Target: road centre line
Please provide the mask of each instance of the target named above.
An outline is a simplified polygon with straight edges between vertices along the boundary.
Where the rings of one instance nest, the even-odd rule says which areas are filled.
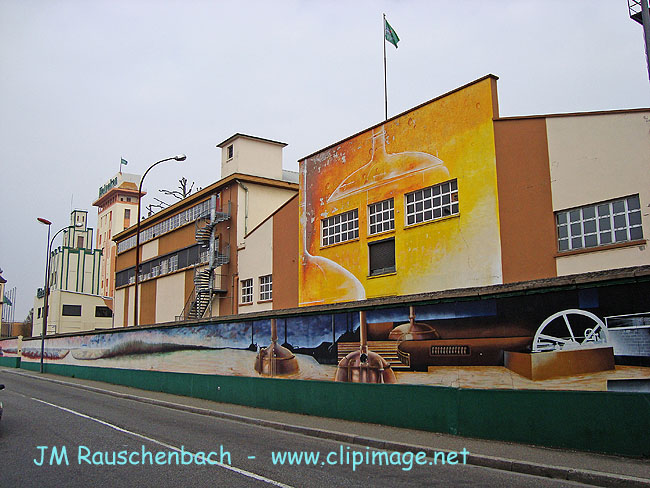
[[[183,451],[179,448],[153,438],[134,432],[128,430],[107,422],[84,414],[37,398],[31,397],[32,400],[45,404],[78,416],[98,423],[118,431],[135,437],[140,438],[178,452]],[[294,488],[291,486],[242,469],[215,461],[208,463],[237,473],[244,476],[282,488]],[[191,454],[196,457],[196,454],[190,453]]]

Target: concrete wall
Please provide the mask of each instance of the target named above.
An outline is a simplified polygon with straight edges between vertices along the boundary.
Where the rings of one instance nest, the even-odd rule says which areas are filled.
[[[245,246],[238,251],[239,274],[239,309],[240,313],[256,312],[266,310],[270,310],[274,307],[272,301],[260,301],[260,276],[272,275],[273,271],[273,252],[274,234],[273,217],[272,217],[259,226],[245,238]],[[241,282],[247,279],[253,279],[253,299],[252,303],[246,304],[242,304],[241,293]]]
[[[547,118],[547,127],[553,211],[558,211],[639,194],[642,212],[642,222],[645,240],[650,232],[650,139],[647,134],[650,129],[650,111],[551,117]],[[564,253],[557,255],[557,275],[563,275],[650,263],[650,251],[644,242],[630,247],[619,243],[620,249],[600,250],[592,248],[586,252]]]
[[[262,141],[245,137],[237,137],[222,148],[221,178],[224,178],[232,174],[237,173],[248,175],[265,177],[278,180],[282,180],[282,148],[285,145]],[[228,154],[227,147],[233,145],[233,157],[228,159]]]

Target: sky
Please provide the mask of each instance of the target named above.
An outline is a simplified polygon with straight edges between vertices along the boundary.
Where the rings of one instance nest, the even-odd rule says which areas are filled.
[[[146,206],[156,197],[174,203],[157,190],[176,189],[182,176],[202,188],[220,179],[221,150],[215,146],[237,132],[288,143],[283,152],[283,168],[296,171],[301,158],[380,122],[384,118],[383,12],[400,38],[398,50],[386,43],[389,118],[490,73],[498,76],[500,116],[510,116],[650,107],[650,90],[642,26],[628,18],[627,0],[468,0],[457,2],[438,0],[333,1],[67,0],[0,0],[0,264],[8,289],[17,288],[15,320],[22,321],[32,307],[37,288],[44,285],[47,230],[36,217],[52,220],[52,234],[69,223],[71,209],[88,210],[90,226],[96,229],[98,189],[119,171],[121,157],[128,161],[125,172],[141,174],[157,160],[185,152],[187,161],[163,163],[150,172],[144,183]]]

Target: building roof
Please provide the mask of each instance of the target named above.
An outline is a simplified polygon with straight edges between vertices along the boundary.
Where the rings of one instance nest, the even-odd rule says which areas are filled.
[[[274,144],[279,145],[283,147],[287,146],[287,143],[272,140],[258,137],[244,134],[240,133],[236,133],[216,146],[217,147],[222,148],[228,144],[232,141],[237,138],[246,138],[252,140]]]
[[[145,219],[140,222],[140,228],[144,229],[180,211],[205,199],[216,190],[239,180],[246,182],[298,191],[298,184],[286,181],[277,180],[264,177],[233,173],[227,177],[218,181],[207,187],[185,198]],[[112,237],[113,241],[117,242],[127,238],[135,234],[137,222],[128,228],[117,234]]]
[[[574,112],[562,113],[519,116],[500,117],[494,120],[497,121],[520,120],[524,119],[547,118],[569,117],[584,116],[612,115],[617,114],[640,113],[650,111],[650,108],[636,108],[634,109],[619,109],[600,111]]]

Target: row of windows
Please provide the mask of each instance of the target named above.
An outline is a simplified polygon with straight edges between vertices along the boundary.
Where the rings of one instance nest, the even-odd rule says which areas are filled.
[[[568,251],[643,239],[639,194],[633,196],[580,207],[556,213],[557,234],[559,251]]]
[[[210,201],[208,200],[200,203],[162,221],[140,232],[140,243],[146,242],[163,234],[171,231],[181,226],[194,221],[208,214],[210,209]],[[118,244],[117,252],[121,253],[135,247],[136,241],[136,236],[134,235]]]
[[[180,269],[195,265],[207,264],[208,260],[209,251],[197,244],[188,248],[182,249],[174,253],[163,256],[149,261],[140,265],[140,270],[139,281],[145,280],[172,273]],[[135,283],[135,266],[116,273],[115,282],[116,287]]]
[[[272,275],[259,276],[259,301],[268,301],[272,300]],[[253,303],[254,291],[252,278],[249,279],[241,280],[241,304],[249,304]]]
[[[413,225],[459,214],[457,179],[446,182],[405,194],[405,226]],[[359,225],[358,208],[350,211],[330,217],[321,220],[322,246],[327,246],[359,238]],[[391,198],[386,200],[368,205],[368,234],[373,235],[395,229],[394,200]]]
[[[64,304],[62,307],[62,316],[82,316],[82,305],[71,305]],[[95,306],[95,317],[109,318],[113,316],[112,311],[109,307],[103,306]],[[38,319],[42,318],[43,314],[42,313],[43,307],[39,307],[37,313],[38,311]]]

